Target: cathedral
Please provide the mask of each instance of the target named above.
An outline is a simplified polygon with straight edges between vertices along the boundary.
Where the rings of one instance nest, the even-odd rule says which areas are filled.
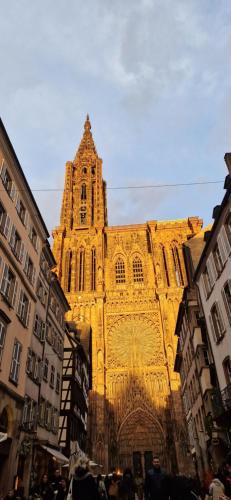
[[[92,379],[89,415],[89,455],[108,472],[114,468],[130,466],[135,470],[145,470],[150,464],[153,453],[159,455],[161,462],[171,471],[183,470],[187,460],[187,443],[180,396],[180,381],[173,369],[177,342],[174,333],[178,309],[187,280],[184,264],[182,244],[200,231],[203,222],[197,217],[189,217],[184,219],[159,221],[151,219],[143,224],[108,226],[106,184],[102,175],[102,161],[97,152],[92,135],[90,121],[87,115],[83,136],[73,161],[67,161],[60,224],[53,230],[54,252],[57,263],[57,273],[71,308],[67,320],[87,322],[91,333]]]

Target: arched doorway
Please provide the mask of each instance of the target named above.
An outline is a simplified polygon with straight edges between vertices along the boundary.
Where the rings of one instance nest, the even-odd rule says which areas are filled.
[[[130,413],[124,420],[121,425],[118,434],[118,466],[123,469],[127,467],[131,467],[136,470],[140,468],[143,472],[149,468],[151,464],[153,454],[157,454],[160,458],[162,464],[165,464],[166,460],[165,449],[165,438],[163,429],[157,418],[146,410],[139,408]]]

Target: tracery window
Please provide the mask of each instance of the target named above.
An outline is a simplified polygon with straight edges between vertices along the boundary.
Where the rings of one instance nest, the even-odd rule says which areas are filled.
[[[79,291],[83,291],[84,289],[84,283],[85,259],[85,252],[83,248],[80,249],[79,258]]]
[[[66,253],[65,260],[65,266],[64,291],[66,292],[70,292],[71,290],[71,277],[72,259],[72,253],[69,249]]]
[[[169,288],[170,284],[168,269],[167,260],[166,250],[163,246],[162,248],[162,254],[164,267],[165,275],[166,284]]]
[[[135,283],[142,282],[144,281],[143,271],[143,267],[142,262],[140,258],[136,256],[133,261],[133,279]]]
[[[116,262],[115,267],[115,271],[116,283],[125,283],[125,265],[123,259],[120,257],[119,257]]]
[[[174,264],[175,273],[177,286],[183,286],[184,284],[183,276],[182,271],[180,259],[179,252],[178,248],[175,245],[172,249],[173,260]]]
[[[86,185],[84,182],[81,187],[81,201],[85,201],[86,199]]]
[[[91,255],[91,290],[94,291],[96,290],[96,249],[94,248],[92,248]]]

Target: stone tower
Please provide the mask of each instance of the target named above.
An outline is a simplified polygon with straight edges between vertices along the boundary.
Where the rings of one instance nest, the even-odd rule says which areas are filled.
[[[107,227],[106,185],[102,178],[102,160],[98,157],[91,132],[91,125],[88,116],[84,126],[84,134],[73,162],[66,162],[66,174],[60,224],[53,232],[54,242],[53,248],[57,263],[57,272],[71,308],[68,319],[88,322],[92,332],[92,386],[90,402],[89,445],[92,458],[104,466],[105,472],[114,467],[131,466],[135,469],[149,467],[152,452],[159,454],[166,466],[172,470],[179,468],[183,471],[187,460],[187,447],[180,400],[178,375],[173,370],[176,346],[174,335],[176,318],[184,287],[187,283],[181,244],[201,229],[202,221],[196,217],[177,220],[161,221],[151,220],[143,224]]]

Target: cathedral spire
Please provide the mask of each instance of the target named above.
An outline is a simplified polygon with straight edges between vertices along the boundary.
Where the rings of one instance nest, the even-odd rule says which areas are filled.
[[[91,125],[88,113],[87,115],[84,126],[84,131],[83,136],[78,149],[75,156],[75,160],[74,161],[78,160],[78,158],[82,156],[83,152],[87,150],[88,151],[95,152],[93,153],[97,154],[96,148],[93,139],[91,131]]]

